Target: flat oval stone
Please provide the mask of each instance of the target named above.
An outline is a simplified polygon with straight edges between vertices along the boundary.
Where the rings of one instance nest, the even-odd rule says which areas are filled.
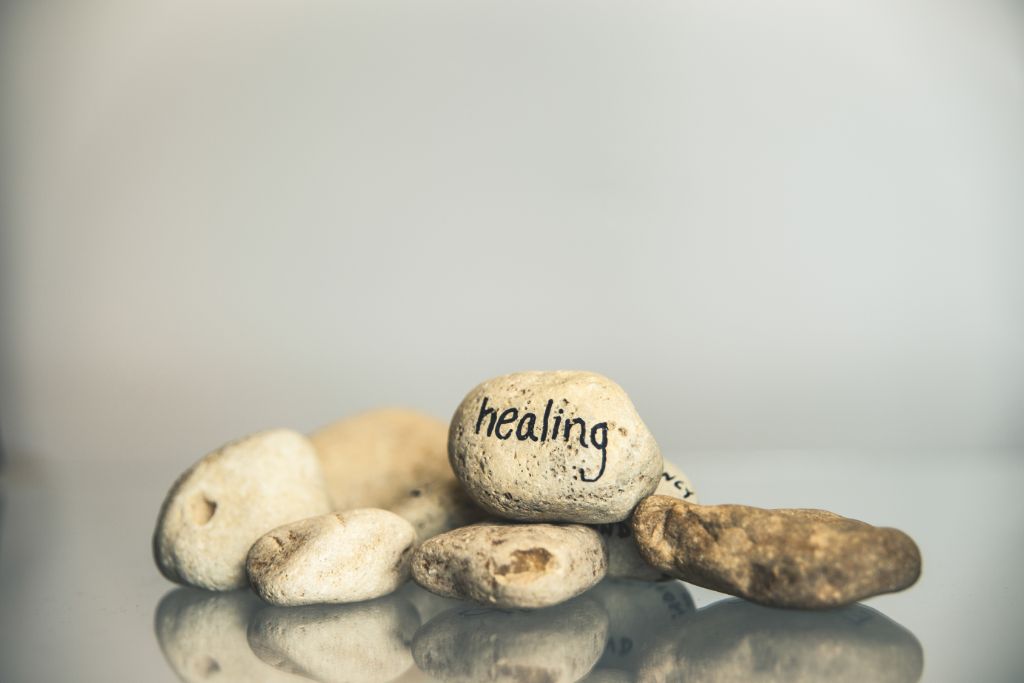
[[[583,596],[557,606],[531,611],[510,610],[476,606],[457,608],[441,614],[419,630],[413,641],[413,656],[418,666],[435,680],[472,683],[539,681],[556,683],[577,681],[592,668],[604,649],[608,625],[607,617],[596,603]]]
[[[913,634],[878,612],[861,604],[832,610],[804,611],[770,609],[740,600],[727,599],[713,603],[653,637],[643,655],[643,660],[635,679],[641,681],[742,681],[754,683],[809,683],[823,681],[834,683],[915,683],[920,680],[923,669],[923,650]]]
[[[650,565],[687,582],[740,597],[768,606],[799,608],[827,608],[849,604],[874,595],[902,590],[915,583],[921,572],[921,554],[911,538],[897,529],[876,527],[822,510],[786,509],[769,510],[739,505],[697,505],[665,496],[652,496],[637,506],[632,525],[641,554]]]
[[[410,491],[423,483],[452,477],[447,457],[447,426],[442,421],[414,410],[392,408],[373,410],[339,420],[313,433],[311,437],[325,474],[333,509],[340,510],[369,507],[388,508]]]
[[[249,552],[246,567],[251,587],[262,599],[273,605],[284,606],[355,602],[375,598],[392,592],[408,579],[411,556],[416,537],[414,529],[406,520],[386,510],[368,508],[313,517],[276,528],[257,540]]]
[[[657,581],[669,578],[665,573],[649,565],[640,554],[634,539],[631,522],[627,521],[610,524],[596,525],[597,529],[605,539],[609,554],[608,577],[630,579],[642,581]],[[693,485],[685,474],[671,463],[665,459],[663,474],[655,494],[674,497],[696,503],[697,495]]]
[[[412,569],[414,580],[426,589],[446,597],[461,598],[499,607],[539,608],[561,603],[583,592],[598,582],[606,574],[607,562],[606,551],[598,533],[591,528],[580,525],[480,523],[441,534],[423,543],[414,554]]]
[[[609,379],[591,372],[556,371],[552,372],[522,372],[490,379],[470,391],[454,414],[449,431],[448,451],[452,468],[474,501],[491,513],[509,519],[529,521],[559,521],[598,524],[625,520],[639,500],[655,491],[664,468],[659,448],[625,392]]]
[[[421,621],[414,607],[399,595],[395,594],[373,600],[350,605],[317,605],[289,608],[268,606],[258,611],[249,622],[248,642],[256,656],[279,671],[299,673],[308,679],[324,683],[360,681],[392,681],[414,669],[410,645]]]
[[[230,590],[246,586],[245,559],[250,547],[264,533],[285,523],[326,512],[330,509],[322,473],[313,446],[306,437],[294,431],[279,429],[259,433],[228,444],[206,456],[181,476],[169,491],[159,514],[153,541],[155,560],[162,573],[170,580],[212,590]]]

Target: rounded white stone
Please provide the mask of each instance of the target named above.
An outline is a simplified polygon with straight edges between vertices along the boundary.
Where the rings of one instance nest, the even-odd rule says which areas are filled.
[[[416,537],[413,527],[399,516],[385,510],[367,508],[323,515],[294,522],[274,529],[255,542],[248,555],[246,568],[252,589],[268,603],[284,606],[355,602],[374,598],[393,592],[408,579],[410,562]]]
[[[456,411],[450,424],[448,445],[450,464],[470,495],[485,509],[504,518],[529,521],[561,521],[597,524],[624,521],[638,502],[655,491],[664,468],[657,444],[623,389],[607,378],[587,371],[519,372],[488,380],[470,391]]]
[[[421,621],[416,611],[408,601],[395,594],[373,600],[351,605],[319,605],[300,607],[266,607],[255,614],[248,627],[248,640],[253,652],[262,660],[279,670],[300,672],[309,679],[326,683],[364,683],[393,681],[414,669],[410,646]]]
[[[645,581],[654,581],[668,579],[667,575],[651,566],[641,557],[634,538],[631,523],[627,521],[600,525],[596,527],[606,541],[609,557],[608,577],[613,578],[624,578]],[[687,476],[670,462],[665,459],[663,475],[654,494],[671,496],[693,502],[698,502],[695,489]]]
[[[413,655],[418,666],[437,680],[466,683],[540,681],[556,683],[577,681],[593,667],[605,646],[608,620],[602,609],[585,595],[565,603],[540,610],[526,611],[476,607],[455,608],[438,616],[418,631],[413,642]]]
[[[171,580],[213,590],[228,590],[246,586],[245,559],[250,547],[264,533],[285,523],[326,512],[330,509],[322,473],[311,443],[305,436],[291,430],[279,429],[259,433],[228,444],[206,456],[181,476],[168,493],[159,515],[153,541],[155,559],[162,573]]]
[[[340,510],[368,507],[388,508],[410,491],[423,483],[452,477],[447,458],[447,426],[440,420],[413,410],[390,408],[373,410],[339,420],[313,433],[311,437],[324,471],[333,509]]]
[[[424,542],[414,554],[412,569],[414,579],[423,587],[442,596],[467,599],[492,606],[530,608],[545,607],[563,602],[585,591],[605,576],[607,565],[606,549],[598,533],[590,527],[575,525],[489,523],[485,522],[447,532]]]

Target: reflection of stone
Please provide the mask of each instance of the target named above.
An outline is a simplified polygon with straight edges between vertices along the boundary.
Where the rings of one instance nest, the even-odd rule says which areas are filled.
[[[598,603],[585,595],[557,606],[539,610],[524,611],[471,606],[455,608],[441,614],[417,632],[413,645],[413,653],[418,666],[434,678],[445,681],[488,682],[503,681],[544,681],[548,683],[576,681],[586,674],[598,660],[605,645],[608,632],[608,617]]]
[[[409,601],[397,594],[370,601],[338,606],[321,605],[286,608],[268,606],[258,611],[250,621],[248,631],[249,644],[258,657],[279,670],[299,674],[306,678],[325,683],[344,682],[392,681],[406,673],[412,666],[410,643],[420,623],[417,611]]]
[[[475,605],[475,603],[454,598],[443,597],[424,589],[413,581],[409,581],[401,587],[396,593],[411,602],[418,612],[421,624],[425,624],[434,617],[441,613],[457,607],[465,607]]]
[[[598,669],[634,672],[638,669],[646,645],[663,634],[672,630],[687,617],[691,617],[695,609],[693,601],[685,585],[679,581],[652,582],[629,580],[605,580],[587,594],[603,606],[609,617],[609,632],[604,652],[597,666]]]
[[[923,664],[922,647],[911,633],[875,610],[859,605],[829,611],[805,612],[766,608],[742,601],[729,599],[713,604],[680,621],[672,630],[667,630],[646,650],[638,678],[644,681],[739,681],[796,683],[802,681],[909,683],[920,680]]]
[[[263,604],[249,591],[215,593],[187,588],[179,588],[168,593],[161,601],[157,609],[155,620],[156,636],[167,661],[181,680],[186,682],[215,681],[226,683],[258,681],[273,683],[300,683],[304,678],[278,671],[261,661],[250,648],[245,634],[250,616]]]

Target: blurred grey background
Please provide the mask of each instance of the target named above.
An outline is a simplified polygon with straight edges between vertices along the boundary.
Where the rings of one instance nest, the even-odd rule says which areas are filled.
[[[413,405],[446,419],[467,390],[486,377],[521,369],[583,368],[602,372],[624,385],[666,451],[747,449],[1017,449],[1024,440],[1024,7],[1010,0],[706,2],[375,1],[290,3],[255,0],[148,2],[96,0],[89,2],[7,2],[0,23],[2,182],[0,420],[9,457],[192,461],[225,439],[276,425],[309,430],[347,413],[381,404]]]

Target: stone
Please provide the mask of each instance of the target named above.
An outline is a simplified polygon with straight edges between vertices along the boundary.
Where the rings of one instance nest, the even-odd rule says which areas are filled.
[[[738,505],[697,505],[665,496],[652,496],[638,505],[633,518],[634,533],[643,558],[653,566],[689,583],[737,596],[768,606],[814,609],[846,605],[874,595],[902,590],[915,583],[921,572],[921,555],[913,540],[900,530],[876,527],[822,510],[784,509],[770,510]]]
[[[606,574],[607,562],[606,551],[598,533],[587,526],[575,525],[489,523],[485,522],[447,532],[424,542],[414,553],[412,570],[415,581],[428,590],[446,597],[468,599],[491,606],[514,608],[539,608],[561,603],[583,592],[598,582]]]
[[[346,603],[372,599],[392,592],[409,579],[409,567],[416,538],[414,528],[397,514],[384,510],[369,508],[323,515],[294,522],[274,529],[257,540],[248,554],[246,568],[252,589],[266,602],[280,606]]]
[[[248,641],[253,652],[263,661],[281,671],[295,673],[321,683],[380,682],[392,681],[415,670],[410,646],[421,621],[414,607],[396,593],[373,600],[349,605],[316,605],[290,608],[269,606],[258,611],[249,622]]]
[[[416,664],[434,680],[473,683],[540,681],[554,683],[578,681],[592,668],[600,656],[607,636],[608,620],[602,609],[585,595],[556,606],[527,611],[474,606],[452,609],[436,617],[418,631],[413,641],[413,654]]]
[[[323,475],[311,443],[305,436],[292,430],[279,429],[258,433],[226,445],[206,456],[181,476],[169,491],[160,511],[153,540],[154,556],[159,569],[170,580],[211,590],[230,590],[246,586],[245,559],[252,544],[267,531],[283,524],[329,511],[330,505],[325,491]]]
[[[726,599],[712,604],[654,637],[645,652],[635,680],[654,683],[682,681],[748,681],[752,683],[808,683],[822,681],[833,683],[914,683],[922,677],[924,659],[921,645],[910,632],[871,608],[860,604],[826,611],[802,611],[773,609],[734,599]]]
[[[627,521],[595,526],[605,539],[609,554],[608,577],[631,579],[642,581],[657,581],[669,578],[665,573],[649,565],[641,556],[634,539],[631,522]],[[670,496],[696,503],[698,501],[695,489],[687,476],[678,468],[666,460],[663,475],[654,494]]]
[[[623,389],[606,377],[590,372],[556,371],[552,372],[522,372],[490,379],[471,390],[454,413],[449,432],[448,450],[451,467],[472,498],[486,510],[502,518],[524,521],[554,521],[596,524],[624,521],[638,502],[656,489],[663,470],[662,457],[655,441]]]
[[[339,420],[313,433],[311,438],[325,473],[333,510],[344,510],[369,507],[388,508],[412,490],[427,482],[450,479],[452,474],[447,457],[447,425],[442,421],[414,410],[390,408],[373,410]]]
[[[673,631],[688,618],[692,618],[696,610],[692,597],[684,584],[675,580],[656,582],[616,579],[606,579],[587,592],[586,596],[598,602],[609,616],[609,626],[607,644],[595,670],[619,671],[629,675],[632,681],[641,666],[648,644],[666,632]]]
[[[270,683],[309,683],[303,676],[277,670],[264,662],[254,654],[247,640],[247,630],[251,617],[256,614],[262,604],[250,591],[237,591],[213,593],[193,588],[178,588],[171,591],[161,599],[156,611],[154,626],[157,640],[166,660],[178,678],[186,683],[205,683],[212,681],[227,683],[248,683],[255,681]]]
[[[445,532],[481,521],[488,517],[488,513],[475,504],[455,478],[449,478],[425,483],[411,490],[401,499],[390,507],[390,510],[412,524],[417,534],[418,541],[421,542]]]

